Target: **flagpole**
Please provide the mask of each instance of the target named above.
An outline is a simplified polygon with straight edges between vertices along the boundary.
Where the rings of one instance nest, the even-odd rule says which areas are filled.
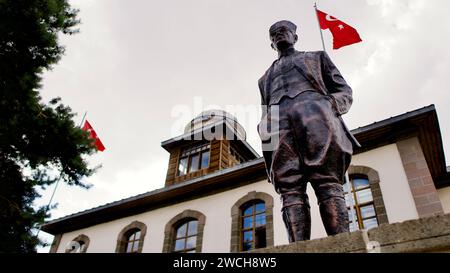
[[[356,215],[354,205],[354,197],[352,191],[352,185],[351,187],[349,176],[347,171],[345,174],[345,182],[347,186],[348,193],[348,197],[351,215],[351,222],[356,229],[357,226],[359,230],[359,226],[356,222],[355,215]]]
[[[323,49],[326,52],[323,36],[322,30],[320,26],[320,21],[318,15],[317,3],[315,1],[314,6],[317,20],[320,33]]]
[[[85,112],[79,126],[81,128],[87,114],[87,111],[85,111]]]
[[[49,210],[51,204],[56,191],[60,181],[61,181],[61,176],[60,176],[57,181],[52,193],[51,197],[46,207],[47,210]],[[81,128],[87,114],[87,112],[86,110],[83,116],[79,126],[77,127]],[[36,234],[36,236],[37,238],[41,230],[41,226],[40,226]]]

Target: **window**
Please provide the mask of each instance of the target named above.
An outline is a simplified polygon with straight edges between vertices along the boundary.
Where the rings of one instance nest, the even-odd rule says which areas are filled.
[[[251,191],[237,200],[231,208],[231,227],[230,252],[234,253],[243,251],[244,233],[244,219],[245,223],[246,231],[256,231],[251,233],[252,239],[255,238],[255,240],[247,241],[247,246],[255,244],[258,247],[263,246],[265,241],[265,247],[269,247],[274,245],[273,208],[273,197],[269,194],[262,192]],[[262,233],[264,233],[266,238],[261,238]],[[264,210],[265,217],[257,215],[262,215]],[[252,211],[252,217],[250,217],[250,211]],[[249,208],[253,205],[253,210]],[[260,225],[264,221],[264,225]],[[256,215],[259,218],[256,220]],[[249,235],[247,232],[247,239]],[[249,221],[251,221],[251,226],[249,222]]]
[[[146,233],[147,228],[145,224],[137,221],[135,221],[130,224],[124,228],[122,230],[119,234],[117,241],[116,252],[121,253],[141,253],[142,251],[144,240]]]
[[[202,252],[203,232],[206,221],[205,215],[198,211],[188,209],[176,215],[166,224],[164,234],[164,242],[162,251],[163,253],[174,252],[194,252],[198,253]]]
[[[210,143],[203,143],[196,145],[183,150],[180,156],[177,173],[178,176],[186,175],[188,173],[197,171],[201,169],[207,168],[209,165],[210,147]]]
[[[367,230],[378,226],[377,214],[376,212],[368,177],[364,175],[355,174],[350,177],[350,190],[348,189],[348,185],[346,182],[344,185],[345,197],[348,208],[349,217],[350,225],[350,231],[354,231],[360,229],[365,229]],[[353,203],[353,215],[349,205]],[[354,224],[353,219],[356,219]]]
[[[178,169],[178,173],[179,177],[181,175],[187,174],[188,167],[187,169],[188,163],[188,158],[186,157],[182,158],[180,158],[179,163]]]
[[[86,235],[82,234],[83,235],[80,235],[75,238],[70,242],[65,251],[67,253],[84,253],[86,252],[90,241],[88,237]]]
[[[241,222],[241,250],[246,251],[251,250],[257,248],[261,248],[266,247],[266,220],[265,203],[260,200],[255,200],[247,203],[242,207]]]
[[[176,233],[174,245],[174,252],[181,252],[192,253],[196,252],[197,233],[198,225],[198,221],[194,219],[187,221],[183,223],[176,229]]]
[[[141,235],[141,231],[138,229],[131,229],[127,234],[127,238],[125,251],[123,252],[128,253],[138,253],[140,240]]]
[[[206,168],[209,166],[209,150],[205,151],[204,150],[201,154],[201,162],[200,167],[201,169]]]
[[[86,243],[83,241],[71,241],[65,252],[68,253],[85,253]]]

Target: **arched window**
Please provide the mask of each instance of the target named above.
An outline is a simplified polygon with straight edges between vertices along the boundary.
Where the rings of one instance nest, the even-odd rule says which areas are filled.
[[[186,210],[173,217],[166,225],[164,235],[163,253],[174,252],[194,252],[199,253],[202,251],[203,233],[204,227],[206,222],[206,218],[204,214],[198,211],[192,210]]]
[[[273,211],[273,197],[269,194],[262,192],[253,191],[238,199],[231,209],[231,217],[232,221],[231,226],[230,252],[234,252],[247,251],[251,249],[274,246]]]
[[[345,183],[344,188],[346,200],[348,207],[349,218],[350,224],[350,231],[354,231],[360,229],[365,229],[367,230],[378,226],[379,225],[373,197],[368,178],[366,175],[358,174],[352,174],[350,177],[350,184]],[[350,204],[353,204],[353,217],[352,212]]]
[[[265,205],[264,201],[258,200],[253,200],[244,204],[241,208],[241,250],[246,251],[258,248],[263,248],[267,246],[266,235],[266,212]]]
[[[390,223],[389,222],[386,209],[384,202],[380,184],[381,183],[379,174],[376,170],[367,166],[359,165],[350,165],[348,172],[351,180],[354,180],[356,178],[368,179],[369,184],[374,207],[375,208],[376,218],[378,225]],[[354,191],[353,190],[354,186],[351,186],[352,190],[352,194],[348,196],[352,196],[354,201],[355,199]],[[353,230],[360,227],[359,221],[358,224],[353,227],[352,226]],[[363,222],[362,227],[367,228]],[[371,220],[373,224],[375,220]],[[351,213],[350,215],[350,222],[351,220]],[[346,201],[349,201],[348,197]],[[354,212],[357,212],[356,208]],[[367,210],[362,213],[367,212]]]
[[[147,228],[145,224],[137,221],[134,221],[123,229],[119,234],[116,248],[116,252],[121,253],[138,253],[142,252],[142,250]]]
[[[192,253],[196,252],[197,239],[198,225],[198,221],[195,219],[187,219],[179,224],[176,230],[175,236],[174,240],[175,240],[173,244],[174,246],[173,252],[181,252]]]
[[[83,234],[82,234],[73,239],[66,248],[65,253],[86,253],[90,241],[89,237]]]
[[[141,236],[141,230],[139,229],[132,229],[127,232],[125,236],[127,237],[125,244],[126,247],[125,247],[123,252],[128,253],[138,253],[140,240]]]

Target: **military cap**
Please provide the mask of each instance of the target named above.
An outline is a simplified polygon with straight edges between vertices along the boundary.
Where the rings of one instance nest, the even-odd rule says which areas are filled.
[[[269,32],[271,34],[275,32],[275,30],[281,27],[286,27],[294,33],[296,33],[297,26],[293,23],[289,21],[285,20],[283,20],[275,23],[270,27]]]

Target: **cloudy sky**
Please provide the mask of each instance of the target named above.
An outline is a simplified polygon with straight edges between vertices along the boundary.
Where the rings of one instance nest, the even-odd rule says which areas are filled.
[[[246,130],[248,142],[261,154],[261,150],[256,129],[260,101],[257,81],[276,57],[276,52],[269,47],[268,28],[275,21],[289,19],[298,25],[299,41],[295,47],[299,50],[323,50],[312,0],[245,0],[172,0],[160,1],[128,0],[72,0],[72,5],[80,10],[80,34],[60,38],[66,49],[66,54],[54,69],[45,73],[42,95],[45,102],[59,95],[78,115],[75,120],[78,124],[86,110],[88,119],[105,145],[106,151],[88,158],[92,165],[101,164],[102,168],[94,175],[85,180],[94,186],[88,190],[64,186],[59,186],[54,199],[58,206],[52,213],[52,219],[159,188],[164,186],[168,154],[159,144],[163,141],[182,133],[182,126],[203,110],[212,108],[231,109]],[[328,31],[324,31],[326,50],[354,91],[354,105],[345,118],[351,129],[432,104],[436,106],[441,128],[446,157],[450,156],[450,91],[450,56],[447,51],[450,45],[450,0],[319,0],[319,9],[341,20],[357,29],[363,42],[332,51],[332,37]],[[47,204],[53,188],[48,188],[37,204]],[[43,238],[51,241],[53,237],[41,232]]]

